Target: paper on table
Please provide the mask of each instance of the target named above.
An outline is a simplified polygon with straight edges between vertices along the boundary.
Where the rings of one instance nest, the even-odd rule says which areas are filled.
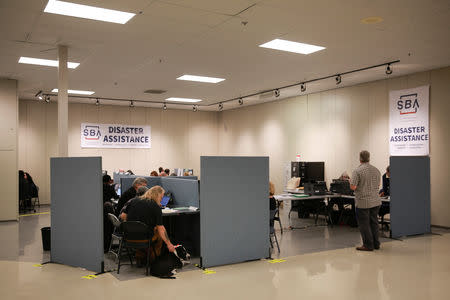
[[[198,208],[193,206],[189,206],[189,208],[187,209],[195,211],[199,209]]]

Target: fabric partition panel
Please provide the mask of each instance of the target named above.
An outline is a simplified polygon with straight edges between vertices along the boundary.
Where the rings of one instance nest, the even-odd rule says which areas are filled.
[[[394,156],[390,156],[390,217],[392,237],[396,238],[404,236],[422,234],[431,232],[430,183],[430,160],[428,156],[410,156],[406,157]]]
[[[161,177],[161,182],[162,186],[166,192],[169,191],[171,192],[174,198],[174,205],[177,207],[188,207],[190,206],[199,207],[199,187],[198,180],[180,179],[176,177]]]
[[[67,158],[51,158],[50,162],[51,190],[51,262],[84,268],[94,272],[103,272],[103,201],[102,178],[102,157],[69,157]]]
[[[115,184],[119,183],[120,185],[121,179],[122,178],[132,178],[136,177],[135,175],[123,174],[118,173],[114,172],[113,175],[113,180]]]
[[[225,157],[201,156],[201,162],[200,206],[201,258],[202,267],[208,267],[236,263],[269,257],[269,157]]]
[[[184,179],[194,180],[198,180],[198,177],[196,176],[169,176],[168,178]]]

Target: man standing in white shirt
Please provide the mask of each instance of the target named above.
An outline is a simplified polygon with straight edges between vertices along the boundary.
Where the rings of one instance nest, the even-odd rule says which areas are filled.
[[[364,251],[372,251],[380,248],[378,224],[378,212],[381,204],[381,200],[378,195],[381,175],[379,170],[370,164],[370,153],[364,150],[360,152],[360,166],[353,171],[350,183],[351,189],[355,191],[355,197],[356,213],[363,244],[362,246],[356,248],[357,250]]]

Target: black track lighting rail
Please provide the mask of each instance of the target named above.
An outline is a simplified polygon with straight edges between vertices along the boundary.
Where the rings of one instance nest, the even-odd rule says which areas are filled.
[[[336,78],[336,84],[340,84],[343,75],[359,72],[384,66],[387,66],[386,73],[388,75],[392,74],[392,70],[391,65],[401,62],[400,59],[379,64],[370,66],[321,77],[307,80],[292,84],[286,85],[279,87],[265,90],[254,93],[241,96],[209,104],[197,104],[177,102],[171,103],[174,105],[193,106],[193,111],[197,111],[198,107],[203,106],[205,107],[215,105],[219,105],[219,110],[223,110],[223,103],[225,103],[237,100],[240,105],[244,104],[242,99],[272,92],[277,98],[280,94],[280,90],[298,86],[300,86],[301,93],[306,91],[306,84],[332,78]],[[75,95],[68,95],[69,98],[89,99],[96,100],[95,104],[99,105],[99,100],[126,102],[130,103],[130,107],[134,107],[134,103],[147,103],[163,105],[163,109],[167,109],[166,102],[147,100],[118,98]],[[35,96],[45,97],[45,99],[49,99],[50,96],[57,96],[57,94],[51,93],[44,93],[40,90]]]

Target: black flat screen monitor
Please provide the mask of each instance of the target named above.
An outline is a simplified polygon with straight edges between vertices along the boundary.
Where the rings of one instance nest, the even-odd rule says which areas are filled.
[[[305,182],[312,182],[324,181],[324,162],[307,162],[305,178]]]

